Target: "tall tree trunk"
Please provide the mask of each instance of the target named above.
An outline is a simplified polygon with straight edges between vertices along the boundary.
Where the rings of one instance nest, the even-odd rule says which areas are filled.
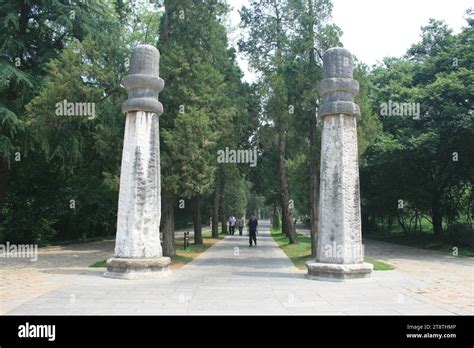
[[[174,210],[175,198],[173,193],[168,191],[164,190],[162,196],[162,201],[163,239],[163,255],[170,257],[176,255],[175,236],[175,223]],[[164,14],[165,21],[162,29],[160,33],[160,42],[163,43],[168,42],[169,24],[169,9],[167,5],[165,5]]]
[[[316,132],[316,119],[315,115],[310,115],[309,120],[309,142],[310,144],[309,149],[310,171],[310,226],[311,248],[311,256],[316,257],[317,242],[317,238],[319,218],[318,214],[319,206],[319,189],[318,176],[317,155]]]
[[[280,124],[279,135],[279,172],[281,191],[281,197],[282,215],[284,218],[284,223],[283,228],[287,233],[289,239],[289,243],[292,244],[298,243],[297,237],[292,218],[289,208],[289,203],[288,180],[285,165],[285,161],[286,139],[285,130]]]
[[[282,113],[277,121],[278,129],[278,153],[279,157],[278,166],[278,171],[281,194],[280,198],[281,202],[280,202],[282,210],[282,231],[288,236],[290,244],[298,243],[296,233],[289,209],[289,204],[288,181],[285,165],[286,138],[285,129],[285,115]],[[276,1],[272,3],[275,11],[276,29],[276,50],[275,54],[277,67],[281,67],[283,65],[282,48],[282,18],[283,14],[281,14],[277,3]]]
[[[217,188],[213,191],[212,198],[212,215],[211,213],[212,219],[212,237],[214,238],[218,238],[218,225],[219,221],[218,212],[219,205],[218,198],[218,188]]]
[[[317,120],[313,110],[308,110],[309,131],[308,135],[309,139],[309,144],[310,180],[310,226],[311,248],[311,256],[316,258],[318,225],[319,221],[319,190],[318,173],[317,158],[318,154],[317,150],[316,129]],[[309,71],[315,71],[316,66],[315,49],[314,20],[315,22],[313,0],[308,0],[307,4],[309,13],[309,18],[311,18],[308,29],[310,46],[308,53]],[[311,76],[316,79],[316,76]]]
[[[362,231],[370,231],[370,216],[366,213],[362,213]]]
[[[27,33],[28,23],[30,18],[31,6],[29,3],[25,2],[21,5],[20,11],[19,24],[19,32],[23,35]]]
[[[276,203],[273,203],[272,224],[272,226],[275,230],[276,229],[280,228],[280,219],[278,210],[277,205]]]
[[[194,225],[194,244],[203,244],[202,231],[201,217],[200,206],[200,196],[196,195],[192,200],[193,221]]]
[[[282,233],[288,236],[287,224],[286,223],[286,217],[284,213],[283,215],[283,209],[284,209],[282,205],[283,203],[283,201],[280,197],[280,208],[282,212],[281,217],[281,227]]]
[[[434,235],[438,237],[442,237],[443,235],[442,217],[440,204],[438,199],[435,197],[432,202],[431,208],[432,222]]]
[[[2,158],[0,158],[0,215],[2,210],[7,189],[7,185],[10,171],[9,168],[8,164],[6,160]]]
[[[219,216],[221,223],[221,227],[222,233],[227,233],[227,220],[225,214],[225,194],[224,190],[225,186],[225,179],[223,175],[221,175],[219,182]]]
[[[175,244],[174,216],[174,198],[173,194],[167,191],[163,191],[162,198],[162,224],[163,228],[162,232],[163,238],[163,255],[170,257],[176,255]]]
[[[160,34],[160,41],[165,42],[169,41],[168,40],[169,34],[169,24],[170,26],[169,19],[169,12],[168,8],[165,7],[165,11],[163,15],[164,17],[164,21],[163,28]]]

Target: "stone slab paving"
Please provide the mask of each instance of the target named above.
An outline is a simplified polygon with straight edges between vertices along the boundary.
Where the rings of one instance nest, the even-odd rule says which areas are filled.
[[[66,286],[69,282],[71,277],[84,273],[90,273],[88,266],[100,260],[104,260],[113,254],[114,240],[107,241],[79,244],[38,248],[38,260],[33,262],[27,258],[0,258],[0,314],[4,314],[14,308],[50,291]]]
[[[474,313],[474,258],[470,257],[456,256],[429,250],[365,239],[364,244],[365,254],[372,258],[395,266],[397,271],[413,277],[422,281],[423,286],[419,287],[417,286],[408,288],[411,292],[424,295],[440,305],[450,305],[459,309]],[[309,235],[309,230],[298,224],[297,229],[299,233]]]
[[[426,286],[422,288],[409,288],[413,292],[424,295],[430,298],[438,304],[447,304],[474,313],[474,258],[469,257],[455,256],[438,252],[377,241],[372,241],[365,240],[365,250],[366,254],[373,258],[390,264],[395,266],[397,270],[418,279],[421,279]]]
[[[397,270],[393,271],[374,272],[372,278],[340,283],[307,280],[304,276],[305,271],[297,270],[269,234],[268,225],[260,231],[258,247],[248,248],[247,236],[230,236],[213,246],[192,262],[177,270],[169,277],[161,279],[129,281],[102,277],[103,269],[76,268],[66,272],[58,270],[52,278],[57,286],[53,291],[45,290],[36,297],[8,311],[12,315],[111,314],[152,315],[169,314],[321,314],[337,315],[344,314],[429,314],[473,314],[468,311],[445,304],[437,303],[428,297],[413,292],[408,289],[423,289],[427,286],[419,279]],[[107,257],[105,250],[98,248],[98,252],[82,264],[89,264]]]

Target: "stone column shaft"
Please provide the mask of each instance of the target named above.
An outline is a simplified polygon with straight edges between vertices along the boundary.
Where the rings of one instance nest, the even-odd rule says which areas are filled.
[[[372,270],[372,265],[363,262],[363,252],[361,228],[358,157],[357,140],[357,120],[360,116],[360,109],[354,102],[354,96],[358,93],[359,87],[358,82],[352,79],[353,63],[351,53],[342,48],[332,48],[325,52],[323,57],[324,79],[318,84],[318,90],[323,98],[323,102],[319,110],[319,116],[323,118],[321,153],[319,220],[316,260],[307,262],[308,273],[307,277],[311,279],[322,279],[341,280],[349,278],[359,278],[369,276]]]
[[[151,257],[162,257],[162,250],[159,235],[159,227],[161,216],[160,185],[159,140],[158,116],[151,112],[138,111],[128,113],[126,120],[121,170],[116,243],[115,256],[120,257],[144,258]]]
[[[159,92],[163,89],[164,82],[159,76],[159,52],[155,47],[148,45],[138,45],[133,52],[131,62],[130,74],[121,81],[128,92],[128,99],[122,104],[122,110],[127,113],[122,158],[115,252],[115,256],[107,261],[107,271],[103,276],[116,278],[129,279],[155,277],[161,277],[169,274],[170,257],[163,257],[159,231],[161,212],[160,154],[159,141],[159,116],[164,109],[158,99]]]

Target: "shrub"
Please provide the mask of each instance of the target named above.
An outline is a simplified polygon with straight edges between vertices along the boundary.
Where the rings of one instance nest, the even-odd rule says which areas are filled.
[[[456,223],[448,228],[447,233],[448,238],[451,243],[456,246],[461,247],[474,248],[474,231],[468,224],[462,223]]]

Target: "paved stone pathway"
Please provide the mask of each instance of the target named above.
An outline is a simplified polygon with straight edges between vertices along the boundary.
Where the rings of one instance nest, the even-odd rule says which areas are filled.
[[[106,259],[112,255],[115,241],[111,241],[95,242],[91,243],[39,248],[37,261],[33,262],[29,259],[19,258],[0,258],[0,314],[4,314],[18,306],[48,292],[65,286],[70,283],[71,279],[81,274],[90,274],[90,269],[88,266],[98,261]]]
[[[436,302],[427,297],[413,292],[407,289],[422,289],[427,286],[415,277],[400,271],[374,272],[372,279],[361,279],[343,283],[311,281],[304,278],[305,271],[297,270],[270,236],[267,225],[260,233],[258,247],[248,248],[247,236],[230,236],[213,246],[192,262],[177,270],[169,277],[161,279],[130,281],[102,277],[103,269],[94,269],[83,267],[52,269],[51,273],[39,272],[53,284],[53,289],[40,288],[42,278],[31,278],[31,288],[40,287],[36,297],[5,311],[13,315],[31,314],[36,315],[93,314],[245,314],[473,314],[453,306]],[[101,243],[96,244],[96,253],[80,263],[87,265],[111,255],[113,241],[108,256]],[[5,260],[1,260],[2,272],[9,273],[4,271]],[[16,269],[21,277],[22,267]],[[79,259],[84,259],[76,249]],[[77,254],[73,252],[68,258]]]
[[[429,250],[365,239],[364,242],[365,254],[372,258],[395,266],[397,271],[413,277],[422,281],[423,287],[416,286],[408,289],[412,292],[427,296],[439,305],[447,304],[455,307],[459,309],[474,313],[474,258],[468,257],[456,256]],[[298,224],[297,227],[299,233],[309,235],[309,230]]]
[[[426,287],[420,288],[409,288],[413,292],[427,296],[435,302],[439,304],[446,304],[472,312],[474,315],[474,258],[458,256],[454,256],[434,251],[427,250],[371,240],[366,242],[365,253],[375,259],[395,266],[398,271],[423,281]]]

